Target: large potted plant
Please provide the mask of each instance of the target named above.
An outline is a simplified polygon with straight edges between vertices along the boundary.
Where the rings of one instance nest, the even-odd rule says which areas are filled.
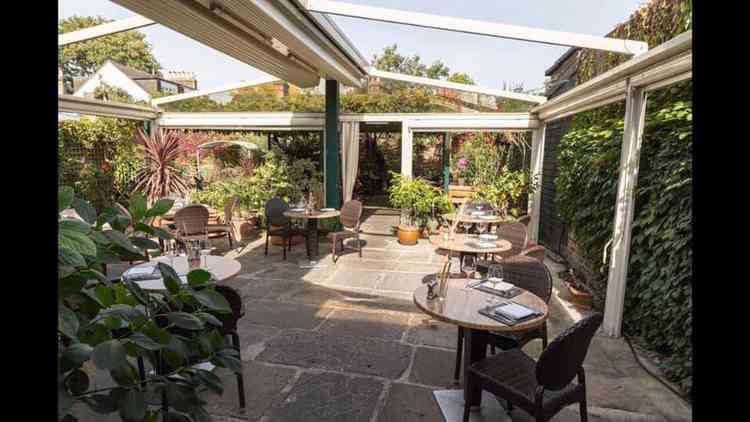
[[[86,406],[97,414],[119,413],[120,419],[128,421],[183,420],[206,421],[211,418],[204,408],[205,402],[198,394],[203,387],[220,396],[223,389],[221,380],[212,372],[192,367],[193,357],[239,373],[243,369],[237,353],[215,327],[221,326],[221,314],[231,313],[230,304],[214,287],[207,270],[195,269],[187,273],[187,284],[183,284],[173,268],[160,262],[157,266],[168,290],[156,295],[145,291],[132,281],[110,282],[101,271],[103,264],[145,259],[145,251],[159,248],[152,238],[170,239],[169,233],[145,223],[148,219],[162,215],[172,207],[172,200],[159,199],[149,208],[143,195],[134,195],[130,200],[128,217],[113,208],[105,208],[99,215],[91,204],[75,197],[73,189],[64,186],[58,192],[58,210],[74,209],[81,219],[58,217],[58,366],[58,420],[75,421],[73,405]],[[138,358],[154,363],[165,363],[162,374],[140,373],[134,362]],[[162,402],[162,393],[170,398]]]
[[[388,189],[389,199],[392,206],[401,210],[401,216],[398,228],[398,235],[399,243],[406,245],[413,245],[417,243],[424,229],[428,224],[434,212],[443,213],[445,206],[450,206],[449,202],[439,189],[431,185],[425,180],[419,177],[415,178],[405,177],[397,173],[391,172],[392,181]]]

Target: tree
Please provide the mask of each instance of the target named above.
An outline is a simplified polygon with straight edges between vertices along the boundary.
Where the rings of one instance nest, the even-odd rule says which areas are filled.
[[[161,69],[161,66],[153,55],[151,46],[146,40],[145,35],[137,31],[128,31],[68,45],[60,48],[58,55],[58,65],[62,67],[65,79],[69,81],[74,77],[84,77],[92,75],[109,59],[138,70],[153,73]],[[106,23],[111,21],[101,17],[73,16],[58,22],[58,34],[70,32]]]
[[[451,82],[452,82],[471,85],[475,85],[475,84],[474,80],[466,73],[458,72],[457,73],[453,73],[447,80]]]

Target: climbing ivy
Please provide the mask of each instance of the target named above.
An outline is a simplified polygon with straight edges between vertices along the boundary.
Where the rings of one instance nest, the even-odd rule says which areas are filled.
[[[666,374],[688,392],[692,391],[692,288],[692,105],[691,101],[692,83],[686,82],[650,95],[648,104],[636,193],[636,205],[633,224],[624,317],[625,332],[641,341],[647,348],[667,357],[661,362]],[[559,173],[556,181],[558,206],[563,222],[572,227],[585,258],[603,269],[588,284],[599,298],[605,297],[607,272],[602,262],[604,248],[612,235],[623,127],[623,118],[604,118],[622,110],[621,104],[576,116],[560,144]]]

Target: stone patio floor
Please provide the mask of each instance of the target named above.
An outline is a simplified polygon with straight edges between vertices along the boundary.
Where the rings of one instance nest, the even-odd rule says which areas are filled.
[[[442,258],[425,239],[415,246],[402,246],[388,233],[395,217],[388,215],[370,215],[363,224],[365,246],[362,259],[349,246],[335,265],[330,258],[331,243],[321,241],[319,268],[299,268],[306,263],[304,243],[294,246],[286,261],[282,260],[282,247],[270,245],[268,256],[264,256],[262,232],[239,248],[223,253],[242,262],[242,273],[225,283],[239,289],[245,301],[246,315],[239,322],[247,406],[245,413],[239,411],[235,377],[222,368],[216,370],[224,382],[225,390],[222,396],[205,393],[209,412],[216,421],[444,421],[432,394],[432,390],[451,388],[455,357],[456,327],[431,320],[412,304],[412,293],[425,275],[438,272]],[[584,363],[587,379],[590,421],[691,421],[691,408],[642,369],[623,340],[596,336]],[[560,280],[555,276],[563,267],[548,259],[547,264],[556,279],[550,306],[549,333],[551,339],[582,316],[561,298]],[[568,406],[553,421],[579,421],[578,406]],[[524,350],[535,358],[541,352],[541,341],[533,341]],[[514,421],[533,420],[519,408],[510,414]],[[81,408],[80,419],[100,420]]]

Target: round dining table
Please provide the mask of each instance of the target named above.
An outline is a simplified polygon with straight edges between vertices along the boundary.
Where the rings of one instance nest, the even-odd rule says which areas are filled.
[[[466,255],[495,254],[505,252],[511,249],[512,245],[508,240],[502,239],[493,240],[488,242],[494,244],[494,247],[479,247],[478,243],[480,238],[476,235],[458,234],[453,234],[452,238],[448,240],[444,239],[443,234],[430,235],[429,239],[432,245],[436,246],[437,248],[459,253],[459,258],[460,266],[459,271],[463,272],[463,259]]]
[[[306,226],[307,234],[306,238],[308,259],[312,261],[319,253],[318,226],[318,220],[337,217],[340,215],[340,210],[328,209],[313,210],[309,212],[302,210],[291,209],[284,212],[283,215],[292,219],[302,219],[306,220]]]
[[[209,271],[213,275],[214,281],[222,281],[233,278],[241,271],[241,266],[240,262],[234,259],[222,256],[208,255],[201,257],[202,262],[205,257],[205,264],[199,268]],[[123,273],[123,277],[154,268],[157,262],[161,262],[170,265],[180,277],[183,283],[187,283],[186,278],[187,274],[190,270],[186,256],[160,256],[152,259],[148,262],[143,263],[130,268]],[[162,278],[158,278],[147,280],[134,280],[134,283],[138,285],[142,290],[157,292],[167,290]]]
[[[464,398],[469,400],[470,406],[481,406],[481,389],[477,386],[470,386],[467,381],[468,366],[485,358],[489,339],[490,332],[514,332],[521,331],[540,326],[548,317],[548,308],[546,302],[532,293],[522,289],[520,294],[510,299],[506,299],[466,286],[470,279],[448,279],[448,285],[446,294],[444,298],[427,299],[428,285],[419,286],[414,292],[413,297],[414,304],[424,313],[436,320],[458,326],[464,331],[463,354],[463,390]],[[524,305],[541,313],[541,315],[509,326],[479,313],[480,309],[489,306],[488,299],[494,296],[500,303],[508,301]]]

